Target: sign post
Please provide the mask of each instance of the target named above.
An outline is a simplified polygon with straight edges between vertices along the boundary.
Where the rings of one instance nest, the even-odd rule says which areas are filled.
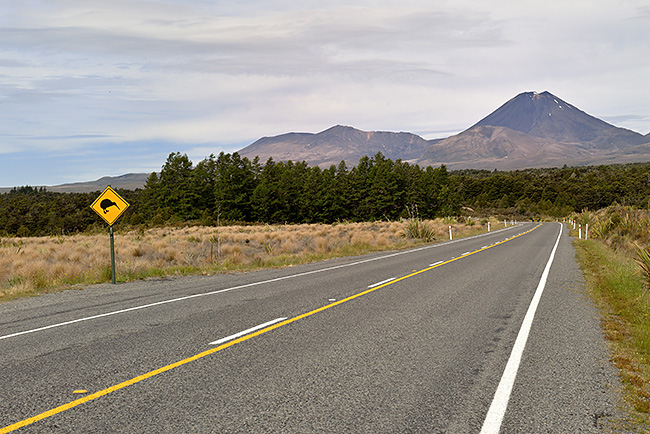
[[[90,207],[109,225],[110,239],[111,269],[111,276],[112,284],[116,284],[115,269],[114,236],[113,225],[115,222],[130,205],[116,192],[109,185],[91,205]]]
[[[109,226],[110,232],[110,244],[111,266],[111,276],[112,284],[116,284],[115,269],[115,264],[114,243],[114,238],[113,225]]]

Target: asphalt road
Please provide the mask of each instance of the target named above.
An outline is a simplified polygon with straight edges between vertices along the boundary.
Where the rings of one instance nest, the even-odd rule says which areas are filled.
[[[0,304],[0,432],[53,433],[225,433],[229,432],[334,433],[478,433],[482,430],[505,433],[601,433],[617,415],[618,383],[600,330],[598,313],[586,298],[569,237],[559,224],[522,224],[481,236],[405,251],[340,259],[283,269],[237,274],[103,285]],[[519,363],[510,375],[512,384],[495,427],[488,412],[502,379],[535,294],[541,294]],[[244,332],[261,324],[268,325],[252,332]],[[541,278],[550,263],[547,279]]]

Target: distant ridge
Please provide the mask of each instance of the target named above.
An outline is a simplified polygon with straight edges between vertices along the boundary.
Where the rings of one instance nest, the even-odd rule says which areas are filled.
[[[150,174],[148,173],[132,173],[113,177],[107,176],[94,181],[73,183],[69,183],[53,186],[31,186],[38,188],[44,187],[48,191],[52,192],[73,193],[86,193],[103,190],[109,185],[115,189],[123,189],[134,190],[143,188],[146,181]],[[0,193],[8,193],[13,188],[0,188]]]
[[[399,159],[414,161],[419,158],[428,146],[430,142],[415,134],[403,132],[371,132],[363,131],[347,126],[337,125],[316,134],[310,133],[289,133],[273,137],[264,137],[237,152],[242,156],[252,159],[259,155],[262,164],[270,157],[277,161],[304,161],[314,166],[328,167],[333,164],[337,165],[343,160],[354,166],[362,156],[371,156],[381,151],[386,157],[394,160]]]

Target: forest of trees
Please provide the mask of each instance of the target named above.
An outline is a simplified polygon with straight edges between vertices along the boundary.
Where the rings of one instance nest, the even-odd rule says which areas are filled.
[[[151,174],[142,190],[117,190],[131,205],[115,226],[182,224],[223,224],[235,222],[284,223],[331,223],[337,221],[393,220],[410,216],[408,211],[417,208],[420,218],[430,218],[462,214],[525,217],[562,217],[574,211],[599,209],[615,203],[637,207],[650,207],[650,163],[606,166],[572,167],[495,172],[474,170],[448,171],[444,166],[423,168],[399,160],[393,161],[379,153],[373,157],[364,157],[351,169],[343,162],[325,170],[302,163],[247,160],[236,153],[213,155],[194,165],[185,154],[171,153],[159,173]],[[35,236],[68,234],[102,228],[106,225],[89,207],[99,193],[55,193],[27,186],[0,195],[0,236]]]

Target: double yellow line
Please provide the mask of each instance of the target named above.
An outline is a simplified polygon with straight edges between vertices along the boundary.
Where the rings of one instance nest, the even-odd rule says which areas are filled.
[[[8,433],[63,412],[85,403],[96,399],[163,373],[213,354],[240,343],[294,322],[313,315],[396,283],[441,266],[475,254],[527,234],[538,228],[541,224],[527,231],[504,240],[469,253],[428,267],[361,292],[300,315],[266,327],[195,355],[146,373],[128,380],[70,402],[0,429],[0,434]]]

